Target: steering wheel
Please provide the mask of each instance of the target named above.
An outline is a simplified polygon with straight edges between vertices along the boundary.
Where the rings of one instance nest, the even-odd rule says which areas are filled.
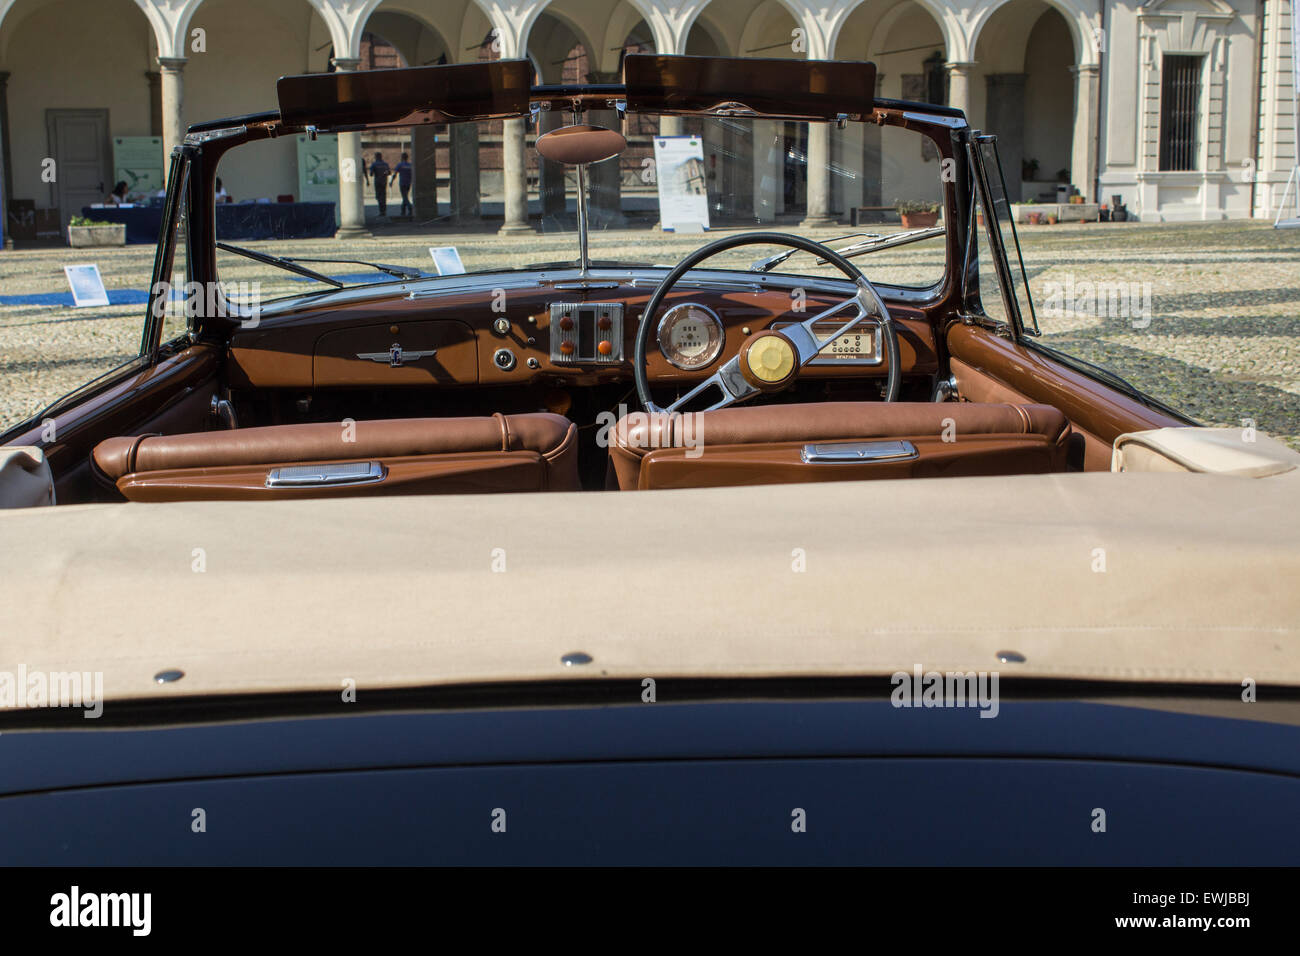
[[[883,300],[864,274],[847,259],[820,243],[795,235],[770,232],[752,232],[723,237],[700,248],[686,257],[665,276],[648,301],[638,327],[634,357],[634,375],[638,398],[647,412],[672,414],[705,390],[717,387],[723,398],[701,410],[718,409],[791,386],[799,372],[839,336],[869,315],[876,315],[885,348],[888,378],[884,401],[896,401],[900,386],[900,364],[896,326]],[[655,317],[667,294],[684,275],[701,262],[721,252],[738,247],[757,244],[787,246],[814,254],[834,265],[858,287],[851,297],[798,323],[779,330],[761,330],[748,337],[737,354],[698,385],[664,409],[652,401],[646,368],[647,348]],[[831,317],[844,319],[842,326],[823,340],[814,333],[813,324]]]

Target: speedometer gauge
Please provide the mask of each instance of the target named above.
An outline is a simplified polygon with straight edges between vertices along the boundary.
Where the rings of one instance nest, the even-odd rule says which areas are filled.
[[[721,353],[724,337],[723,325],[717,314],[705,307],[691,302],[672,307],[660,320],[657,332],[658,343],[663,356],[676,368],[688,371],[698,370],[714,362]]]

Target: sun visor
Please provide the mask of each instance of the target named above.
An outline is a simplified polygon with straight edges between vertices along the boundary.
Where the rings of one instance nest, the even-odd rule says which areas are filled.
[[[625,57],[623,71],[628,109],[635,112],[666,113],[709,113],[717,115],[759,115],[788,119],[826,120],[842,115],[861,120],[873,111],[876,68],[871,62],[740,58],[631,54]]]
[[[333,131],[512,118],[528,114],[533,69],[527,60],[503,60],[481,63],[299,75],[279,78],[277,88],[281,121],[286,126],[300,127],[313,126],[322,131]]]

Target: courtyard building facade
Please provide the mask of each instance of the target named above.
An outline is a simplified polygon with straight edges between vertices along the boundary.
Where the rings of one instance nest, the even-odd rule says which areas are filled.
[[[963,110],[974,127],[997,134],[1009,194],[1022,200],[1054,201],[1061,186],[1093,203],[1120,204],[1142,222],[1273,217],[1297,158],[1291,0],[789,0],[0,0],[0,161],[7,216],[5,236],[21,235],[28,214],[58,230],[88,205],[103,201],[125,169],[139,195],[157,190],[156,171],[190,123],[273,109],[278,76],[527,57],[541,82],[615,82],[627,53],[871,60],[878,65],[878,96],[949,104]],[[220,171],[233,200],[331,197],[340,236],[363,235],[376,219],[374,178],[366,175],[377,151],[394,168],[403,152],[411,155],[413,220],[525,233],[564,211],[572,184],[527,146],[544,130],[512,119],[484,130],[457,126],[414,129],[376,140],[343,133],[323,148],[287,140]],[[890,202],[868,178],[807,177],[807,169],[835,169],[838,151],[871,151],[870,130],[834,136],[816,125],[792,134],[770,123],[779,151],[753,152],[751,175],[709,185],[720,218],[737,222],[848,222],[852,210]],[[632,145],[620,162],[593,171],[594,214],[605,227],[653,203],[653,187],[643,174],[652,136],[693,132],[671,117],[627,131]],[[705,143],[705,168],[711,153],[737,148],[724,140]],[[403,205],[395,180],[387,196],[391,216]],[[333,167],[334,178],[312,180],[316,168]]]

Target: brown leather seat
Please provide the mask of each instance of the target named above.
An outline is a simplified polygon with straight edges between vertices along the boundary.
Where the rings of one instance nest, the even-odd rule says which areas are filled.
[[[129,499],[142,501],[251,498],[356,494],[555,490],[578,490],[576,426],[564,417],[545,413],[481,417],[404,419],[283,425],[161,436],[116,437],[103,441],[92,451],[95,469]],[[271,470],[305,464],[364,464],[375,462],[383,476],[332,484],[268,485]]]
[[[1026,404],[918,403],[847,402],[733,407],[686,417],[632,413],[617,422],[610,439],[611,460],[618,488],[674,488],[880,478],[957,476],[1039,473],[1065,470],[1070,427],[1063,414],[1051,406]],[[827,450],[865,444],[859,460],[817,461]],[[873,452],[889,452],[879,442],[908,441],[913,451],[877,459],[868,457]]]

